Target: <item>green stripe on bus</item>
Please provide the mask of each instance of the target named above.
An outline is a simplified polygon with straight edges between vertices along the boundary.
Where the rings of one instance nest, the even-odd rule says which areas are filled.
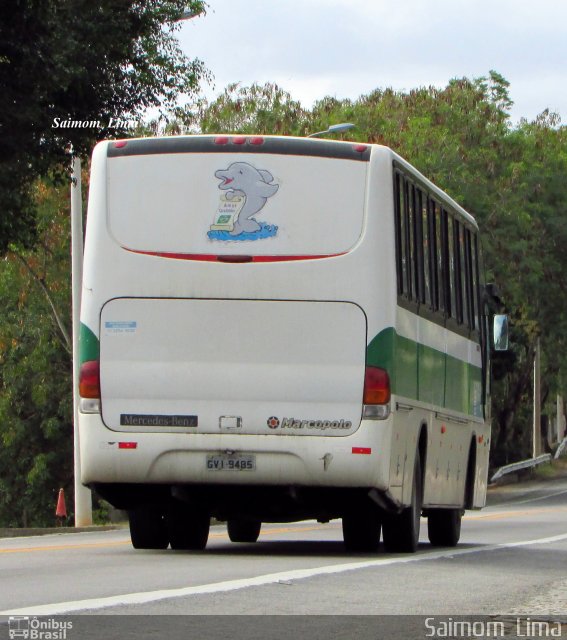
[[[369,344],[367,350],[367,365],[385,368],[390,376],[391,388],[393,394],[478,417],[482,416],[481,400],[482,392],[482,374],[480,368],[437,350],[398,335],[394,328],[390,327],[379,333]]]
[[[80,326],[79,347],[80,363],[99,359],[100,353],[100,344],[99,340],[91,330],[81,322]]]

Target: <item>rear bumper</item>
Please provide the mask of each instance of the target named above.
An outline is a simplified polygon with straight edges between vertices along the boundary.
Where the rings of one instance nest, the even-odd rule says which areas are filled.
[[[363,420],[358,430],[352,435],[340,437],[308,436],[288,436],[228,434],[120,433],[107,429],[98,414],[79,414],[82,484],[107,483],[281,486],[330,487],[368,487],[384,491],[388,489],[390,466],[391,417],[385,420]],[[207,455],[224,453],[255,455],[255,470],[207,470]]]

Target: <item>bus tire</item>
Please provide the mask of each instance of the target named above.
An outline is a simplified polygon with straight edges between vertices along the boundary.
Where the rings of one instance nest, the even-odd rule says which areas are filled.
[[[348,551],[361,552],[373,552],[377,551],[379,546],[382,523],[381,513],[375,505],[369,504],[342,515],[342,522],[343,538],[345,547]]]
[[[261,521],[252,519],[229,519],[227,522],[227,530],[229,538],[231,542],[242,543],[253,543],[257,541],[261,530]]]
[[[456,547],[460,538],[462,514],[462,509],[449,508],[451,509],[431,509],[428,513],[428,535],[430,543],[434,546],[445,547]]]
[[[169,542],[167,527],[162,510],[154,506],[144,506],[128,511],[129,526],[132,545],[135,549],[167,549]]]
[[[210,518],[209,514],[202,510],[196,509],[182,502],[174,501],[169,507],[167,514],[167,526],[171,548],[175,550],[203,550],[207,545],[210,527]]]
[[[385,551],[392,552],[414,553],[417,549],[419,540],[421,511],[422,509],[422,485],[421,460],[419,450],[416,454],[412,486],[412,494],[411,505],[398,514],[388,514],[383,523],[383,532]]]

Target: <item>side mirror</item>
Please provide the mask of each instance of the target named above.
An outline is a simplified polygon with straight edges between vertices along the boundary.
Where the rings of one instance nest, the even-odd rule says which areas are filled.
[[[504,314],[495,314],[493,321],[493,343],[495,351],[507,351],[509,347],[509,325],[508,316]]]

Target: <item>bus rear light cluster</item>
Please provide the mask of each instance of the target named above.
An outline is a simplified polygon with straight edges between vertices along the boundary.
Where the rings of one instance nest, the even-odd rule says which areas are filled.
[[[84,362],[80,367],[79,380],[79,396],[80,394],[79,408],[82,413],[100,413],[100,399],[101,395],[100,386],[100,364],[98,360]]]
[[[389,373],[384,369],[377,367],[367,366],[365,370],[365,374],[363,400],[363,418],[372,419],[384,419],[388,417],[390,413],[390,403],[391,395]]]
[[[228,144],[241,145],[247,144],[258,146],[264,144],[264,138],[261,136],[231,136],[216,136],[214,139],[214,144],[219,145],[230,145]]]

